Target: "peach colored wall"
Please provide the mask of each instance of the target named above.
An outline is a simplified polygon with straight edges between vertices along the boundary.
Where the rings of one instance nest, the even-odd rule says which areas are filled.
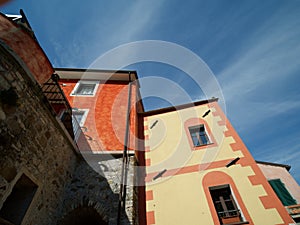
[[[59,83],[66,84],[61,86],[72,107],[80,109],[89,109],[88,115],[84,125],[84,133],[88,139],[88,141],[92,151],[122,151],[124,148],[124,144],[128,99],[128,82],[122,82],[118,81],[103,83],[100,82],[96,93],[94,97],[71,96],[71,93],[75,86],[78,80],[73,80],[61,79]],[[135,101],[136,93],[136,89],[135,85],[132,85],[130,127],[130,141],[128,145],[131,150],[136,148],[135,138],[137,134],[137,125]]]
[[[271,165],[267,165],[258,163],[258,165],[267,179],[269,180],[274,179],[280,179],[285,185],[288,190],[292,196],[297,202],[299,205],[300,201],[300,187],[295,180],[286,169],[285,167],[275,166]]]

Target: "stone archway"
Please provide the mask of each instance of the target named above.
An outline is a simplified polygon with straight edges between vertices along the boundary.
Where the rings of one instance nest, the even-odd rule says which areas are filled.
[[[107,225],[109,224],[105,221],[103,219],[99,214],[93,207],[87,206],[82,206],[74,209],[65,216],[61,222],[60,225]]]

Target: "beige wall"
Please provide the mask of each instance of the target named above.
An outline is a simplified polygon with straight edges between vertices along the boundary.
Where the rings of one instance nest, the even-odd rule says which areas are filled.
[[[204,186],[208,179],[216,183],[224,184],[228,183],[235,188],[233,192],[239,205],[245,219],[252,224],[280,224],[284,222],[276,208],[267,208],[260,199],[268,194],[263,185],[257,184],[253,184],[251,177],[256,173],[253,169],[255,162],[249,153],[244,149],[232,148],[236,141],[232,136],[224,135],[227,131],[229,127],[222,123],[222,119],[216,112],[214,105],[205,104],[196,107],[150,116],[146,118],[144,123],[146,140],[145,147],[150,150],[145,153],[146,166],[146,197],[147,195],[146,210],[148,215],[152,215],[147,224],[187,224],[191,225],[196,224],[204,224],[206,225],[218,223],[217,215],[212,205],[212,201],[208,193],[208,186]],[[215,143],[206,148],[194,149],[190,143],[190,134],[186,131],[185,123],[192,118],[202,118],[202,116],[210,108],[211,113],[203,119],[211,131],[210,139]],[[228,168],[227,169],[226,164],[237,157],[241,157],[240,162]],[[224,177],[211,177],[211,174],[219,173]],[[161,171],[165,171],[159,178],[154,179]]]
[[[157,120],[158,121],[154,127],[145,132],[149,135],[149,141],[145,144],[150,146],[152,152],[146,153],[146,159],[151,157],[151,167],[146,168],[148,173],[161,170],[166,168],[171,169],[180,168],[184,166],[207,163],[244,156],[241,151],[237,151],[233,152],[229,146],[229,144],[234,143],[233,139],[229,137],[225,138],[223,133],[225,128],[218,125],[219,118],[213,117],[211,112],[205,119],[205,120],[210,128],[214,138],[219,146],[213,147],[209,147],[209,151],[205,150],[206,149],[193,151],[190,146],[188,138],[190,134],[185,131],[184,126],[185,121],[191,118],[201,118],[204,113],[209,109],[209,105],[204,105],[193,108],[185,109],[179,111],[148,117],[148,128]]]

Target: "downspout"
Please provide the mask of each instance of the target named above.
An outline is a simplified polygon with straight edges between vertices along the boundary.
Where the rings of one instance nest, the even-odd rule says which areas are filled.
[[[129,76],[128,95],[128,102],[127,109],[125,134],[124,141],[123,158],[121,176],[121,180],[119,196],[118,213],[117,221],[117,225],[120,225],[122,213],[125,210],[126,196],[127,181],[128,169],[129,164],[128,163],[128,154],[127,150],[128,150],[127,144],[128,146],[130,119],[131,99],[131,89],[132,91],[131,84],[132,86],[131,78],[131,74],[129,71]]]

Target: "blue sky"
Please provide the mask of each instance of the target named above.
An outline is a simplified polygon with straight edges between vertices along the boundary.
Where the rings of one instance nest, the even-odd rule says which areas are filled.
[[[177,0],[153,0],[149,1],[139,0],[118,1],[90,0],[84,2],[77,0],[67,1],[51,0],[28,1],[15,0],[1,7],[1,12],[5,13],[18,14],[20,7],[24,10],[31,25],[42,47],[55,67],[88,68],[93,61],[106,52],[120,45],[135,41],[148,40],[161,40],[175,43],[189,49],[203,59],[213,72],[222,89],[225,100],[227,115],[256,160],[267,161],[292,165],[291,173],[300,184],[300,100],[300,0],[267,0],[263,1],[253,0],[212,0],[208,1],[194,0],[183,1]],[[187,91],[194,101],[204,95],[188,76],[178,69],[162,64],[149,62],[136,64],[129,67],[137,70],[140,77],[154,76],[160,76],[173,81]],[[160,99],[153,99],[145,102],[148,109],[163,107],[167,104]],[[172,87],[166,87],[163,91],[168,94],[172,93]],[[177,103],[183,103],[179,95]]]

